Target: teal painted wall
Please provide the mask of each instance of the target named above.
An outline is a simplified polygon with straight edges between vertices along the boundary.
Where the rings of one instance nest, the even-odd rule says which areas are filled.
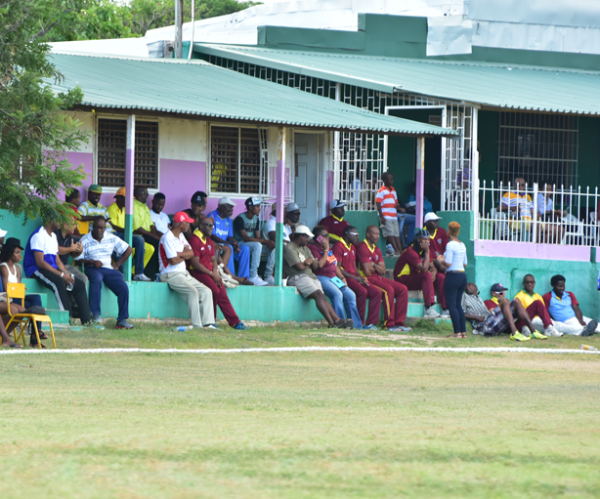
[[[370,224],[379,227],[379,219],[376,211],[347,211],[344,218],[349,223],[357,228],[359,233],[359,240],[361,241],[365,239],[366,229]],[[380,238],[378,246],[385,255],[385,238],[381,237]]]

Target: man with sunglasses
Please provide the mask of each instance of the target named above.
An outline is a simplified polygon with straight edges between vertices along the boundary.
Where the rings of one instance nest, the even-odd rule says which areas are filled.
[[[526,274],[523,280],[523,289],[514,298],[519,300],[527,311],[529,316],[532,320],[532,324],[541,332],[547,336],[554,336],[559,337],[564,335],[556,329],[553,324],[542,297],[534,291],[536,282],[535,277],[531,274]],[[517,323],[517,328],[522,331],[521,324]],[[533,332],[535,338],[536,331]],[[527,335],[526,330],[523,334]]]
[[[211,290],[215,317],[217,312],[216,307],[218,305],[229,325],[237,330],[244,330],[248,329],[243,322],[241,322],[229,300],[226,289],[219,274],[215,249],[215,244],[211,237],[215,221],[211,218],[206,218],[202,217],[199,222],[199,227],[195,229],[189,240],[190,245],[195,255],[187,261],[187,266],[188,270],[193,277]]]

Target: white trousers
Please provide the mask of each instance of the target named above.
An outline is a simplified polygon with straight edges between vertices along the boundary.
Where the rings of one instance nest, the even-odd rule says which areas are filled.
[[[552,324],[553,324],[556,330],[564,334],[580,336],[584,330],[584,326],[581,325],[576,317],[574,317],[564,322],[556,321],[552,320]],[[532,323],[536,328],[539,331],[543,333],[544,329],[542,321],[539,317],[535,317],[532,321]],[[592,319],[584,316],[583,319],[587,325]],[[600,323],[595,331],[600,333]]]

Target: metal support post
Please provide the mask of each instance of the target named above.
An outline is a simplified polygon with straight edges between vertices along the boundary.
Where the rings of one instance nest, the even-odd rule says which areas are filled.
[[[285,176],[288,134],[288,127],[279,127],[278,132],[278,150],[276,194],[277,203],[276,216],[276,240],[275,283],[276,286],[282,286],[283,250],[283,233],[285,201]]]
[[[417,139],[416,169],[416,191],[415,195],[416,199],[416,207],[415,216],[416,214],[415,226],[417,230],[423,227],[423,210],[424,188],[424,178],[425,144],[425,137],[418,137]]]
[[[126,179],[125,214],[124,238],[126,243],[132,246],[133,228],[133,200],[135,160],[135,115],[130,115],[127,119],[126,165],[126,171],[125,175]],[[132,280],[132,258],[128,258],[124,264],[124,276],[129,285]]]

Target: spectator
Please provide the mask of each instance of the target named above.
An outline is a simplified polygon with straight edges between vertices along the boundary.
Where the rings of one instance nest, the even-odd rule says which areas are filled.
[[[129,314],[128,308],[129,300],[129,287],[125,282],[123,276],[118,270],[132,253],[132,248],[125,242],[114,234],[106,233],[106,223],[104,217],[97,217],[93,222],[92,231],[81,238],[83,253],[76,259],[83,264],[90,283],[89,300],[93,321],[97,324],[101,324],[101,295],[103,282],[116,296],[118,304],[118,314],[116,324],[116,329],[132,329],[133,325],[127,321]],[[119,255],[118,261],[112,263],[112,254]]]
[[[386,237],[386,256],[399,256],[402,252],[402,245],[400,239],[397,208],[398,202],[396,192],[393,186],[394,182],[394,177],[390,172],[385,172],[382,176],[383,185],[378,191],[375,199],[381,227],[382,234]]]
[[[510,191],[503,194],[501,201],[498,207],[498,212],[506,212],[510,218],[515,218],[519,221],[510,223],[511,228],[520,231],[522,236],[522,241],[529,241],[531,229],[531,222],[533,218],[533,203],[531,198],[526,191],[526,180],[522,177],[517,177],[514,181],[514,191]]]
[[[293,224],[289,218],[289,212],[293,212],[297,211],[299,219],[300,211],[296,203],[290,203],[284,207],[283,238],[284,244],[290,241],[289,237],[292,232],[292,226]],[[276,203],[273,203],[271,207],[271,215],[264,228],[263,233],[264,238],[276,242]]]
[[[285,205],[285,217],[284,224],[289,227],[290,234],[294,232],[296,227],[299,225],[299,221],[301,214],[301,212],[297,204],[292,202]],[[336,227],[338,225],[334,224]],[[331,239],[331,233],[330,236]]]
[[[215,242],[223,246],[228,245],[233,254],[233,259],[230,258],[227,265],[232,275],[238,276],[242,278],[248,278],[250,266],[250,250],[248,246],[240,246],[234,236],[233,227],[233,222],[231,218],[235,204],[229,197],[222,197],[218,203],[218,208],[206,216],[214,219],[214,227],[211,239]],[[234,262],[238,263],[238,269],[236,274]]]
[[[205,192],[201,191],[196,191],[191,198],[191,208],[183,210],[190,218],[194,219],[194,223],[191,224],[188,233],[184,234],[188,240],[192,235],[195,230],[199,228],[201,218],[204,216],[203,213],[206,208],[206,201],[208,196]]]
[[[338,200],[333,200],[330,204],[330,215],[321,220],[317,225],[322,226],[328,231],[331,240],[336,242],[342,239],[344,229],[349,225],[347,221],[344,220],[346,201]],[[299,209],[298,214],[299,216]]]
[[[260,222],[259,217],[260,209],[260,199],[251,197],[245,200],[246,212],[237,216],[233,224],[234,236],[240,247],[247,246],[250,252],[250,258],[249,281],[258,286],[273,285],[273,273],[275,261],[275,242],[269,239],[265,239],[260,236]],[[258,274],[258,268],[260,264],[260,258],[263,253],[267,255],[267,262],[264,276],[269,282],[261,278]]]
[[[549,182],[542,182],[540,186],[537,199],[538,219],[542,222],[538,224],[538,241],[545,243],[551,243],[558,244],[562,241],[564,234],[565,226],[560,223],[568,214],[559,210],[554,210],[554,203],[552,198],[553,192],[553,185]]]
[[[533,274],[526,274],[523,280],[523,288],[514,298],[520,301],[527,312],[535,327],[546,336],[562,336],[563,334],[557,331],[554,326],[545,305],[543,298],[538,294],[534,290],[536,282]],[[523,334],[527,335],[527,332],[523,333],[522,325],[517,322],[516,326]],[[536,331],[532,332],[536,337]]]
[[[214,243],[210,237],[212,233],[214,224],[214,219],[203,217],[200,222],[200,228],[196,229],[189,241],[194,254],[194,256],[188,260],[187,266],[189,271],[192,276],[211,290],[215,318],[217,313],[216,308],[218,305],[229,325],[237,330],[244,330],[249,329],[240,320],[232,306],[228,297],[226,289],[219,274],[216,256],[214,247]]]
[[[376,330],[379,323],[383,294],[381,289],[375,286],[370,285],[366,277],[359,274],[356,268],[356,246],[358,243],[358,230],[354,227],[349,225],[344,229],[343,238],[333,245],[333,253],[337,260],[339,269],[345,278],[349,288],[355,293],[356,298],[357,310],[361,320],[366,322],[362,329],[372,330]],[[367,298],[369,301],[369,313],[365,320],[366,306]]]
[[[405,206],[409,213],[415,214],[416,208],[416,182],[413,182],[411,188],[411,194],[409,197],[409,202]],[[424,216],[434,211],[431,203],[426,196],[423,196],[423,214]]]
[[[59,249],[59,256],[67,272],[82,280],[87,287],[88,277],[74,265],[69,264],[69,258],[72,257],[74,259],[78,257],[83,250],[83,248],[80,243],[80,238],[73,237],[74,223],[64,223],[59,230],[58,228],[54,233],[56,236]]]
[[[600,332],[597,318],[593,319],[583,316],[576,298],[573,292],[565,291],[565,287],[566,278],[561,275],[556,275],[551,278],[552,290],[543,296],[544,303],[553,321],[554,327],[560,332],[564,334],[582,336],[588,336]]]
[[[361,274],[367,278],[369,285],[379,287],[383,294],[384,316],[386,326],[389,331],[398,331],[407,332],[413,329],[403,324],[407,314],[408,298],[408,289],[404,285],[389,279],[383,277],[386,272],[385,264],[381,250],[376,246],[380,236],[378,227],[372,225],[367,227],[366,232],[366,237],[363,243],[359,244],[357,248],[357,260],[360,266]]]
[[[425,229],[428,231],[430,239],[430,251],[432,251],[432,261],[436,260],[438,256],[444,254],[449,240],[448,235],[445,229],[439,226],[439,222],[442,218],[436,215],[434,212],[427,213],[424,218]]]
[[[65,198],[65,202],[72,204],[71,208],[77,215],[78,213],[78,207],[81,203],[81,194],[78,188],[73,188],[66,192]],[[77,224],[80,217],[77,216],[75,219],[75,225],[72,232],[78,239],[81,235]]]
[[[135,270],[133,280],[138,281],[151,281],[144,273],[145,267],[155,252],[154,246],[145,242],[143,236],[135,233],[132,236],[132,245],[134,252],[134,268]],[[124,241],[125,239],[125,204],[126,188],[122,187],[117,190],[115,197],[116,201],[108,209],[110,220],[114,230],[115,235]],[[156,274],[150,274],[155,278]]]
[[[489,311],[494,312],[498,306],[502,309],[506,318],[509,313],[514,321],[521,319],[524,324],[527,328],[526,332],[534,330],[531,320],[520,300],[515,300],[509,301],[505,296],[507,288],[503,287],[499,282],[491,286],[491,299],[484,302]],[[511,334],[510,339],[516,341],[527,341],[533,338],[520,333],[515,322],[514,330],[511,327]],[[504,323],[504,329],[508,325]],[[544,337],[539,339],[546,339],[545,335]]]
[[[174,215],[171,229],[161,237],[159,248],[160,281],[167,283],[172,290],[176,292],[186,301],[192,325],[197,328],[206,327],[210,329],[216,329],[211,290],[190,275],[186,268],[185,262],[193,257],[194,253],[183,234],[189,229],[189,224],[195,221],[184,212],[179,212]]]
[[[465,315],[461,305],[462,301],[462,296],[465,290],[467,282],[466,274],[464,269],[467,265],[466,247],[458,238],[460,231],[460,225],[456,222],[451,222],[448,227],[450,241],[446,246],[444,255],[440,258],[440,262],[446,269],[447,275],[444,282],[444,293],[452,321],[455,338],[467,338],[466,330]]]
[[[406,225],[407,231],[406,242],[406,246],[408,246],[413,242],[414,238],[415,230],[416,216],[408,212],[408,208],[399,201],[397,210],[398,211],[399,236],[402,242],[403,238],[403,230]]]
[[[321,284],[323,291],[330,301],[337,316],[343,318],[346,316],[353,320],[353,329],[362,329],[362,319],[359,315],[356,302],[356,295],[348,286],[347,281],[337,264],[337,259],[329,245],[329,236],[326,229],[321,226],[317,226],[312,230],[315,238],[308,246],[314,258],[316,263],[314,272]]]
[[[80,321],[84,326],[91,323],[90,313],[85,283],[80,279],[69,274],[58,256],[58,243],[55,231],[60,228],[60,224],[51,216],[45,216],[44,225],[31,235],[25,248],[24,267],[25,276],[29,278],[33,277],[45,287],[51,290],[54,294],[58,303],[59,309],[68,311],[72,318],[73,301],[77,306]]]
[[[11,337],[7,333],[4,323],[0,320],[0,336],[2,340],[2,346],[12,348],[21,348],[23,346],[13,341]],[[37,346],[37,337],[35,340],[35,344],[32,343],[31,346]],[[32,336],[35,337],[35,335]]]
[[[4,244],[4,240],[7,233],[7,231],[0,229],[0,245],[2,245]]]
[[[142,236],[145,242],[149,244],[153,247],[155,252],[158,250],[158,246],[161,238],[154,224],[150,215],[150,210],[146,204],[148,196],[148,191],[146,187],[137,185],[134,189],[133,216],[132,225],[133,233]],[[136,269],[136,275],[144,275],[144,271],[138,272]],[[150,254],[146,261],[153,255]],[[139,280],[147,280],[140,277]],[[152,276],[153,280],[156,277]]]
[[[163,212],[164,206],[165,206],[166,198],[164,194],[158,191],[154,196],[152,202],[152,207],[150,211],[151,220],[155,226],[157,233],[162,237],[170,228],[171,223],[169,218],[167,214]]]
[[[77,210],[80,216],[80,223],[79,230],[82,235],[89,232],[89,222],[92,222],[98,216],[103,216],[108,221],[110,221],[107,207],[106,207],[99,202],[103,191],[101,186],[97,184],[92,184],[88,189],[88,199],[79,205],[78,210]],[[108,232],[112,231],[110,224],[107,228]]]
[[[283,271],[287,278],[287,285],[295,287],[304,298],[313,299],[318,309],[326,320],[329,328],[352,328],[353,323],[351,319],[344,320],[337,315],[325,296],[320,282],[311,269],[318,267],[307,245],[309,239],[314,236],[307,226],[299,225],[291,236],[290,241],[283,249]]]
[[[394,280],[404,285],[410,290],[422,290],[425,305],[424,318],[436,318],[440,316],[434,309],[435,301],[435,291],[437,291],[443,311],[442,317],[450,317],[446,304],[444,289],[445,274],[440,272],[435,272],[435,278],[430,270],[433,265],[431,261],[430,240],[427,230],[420,229],[417,233],[412,245],[407,248],[398,259],[394,269]]]

